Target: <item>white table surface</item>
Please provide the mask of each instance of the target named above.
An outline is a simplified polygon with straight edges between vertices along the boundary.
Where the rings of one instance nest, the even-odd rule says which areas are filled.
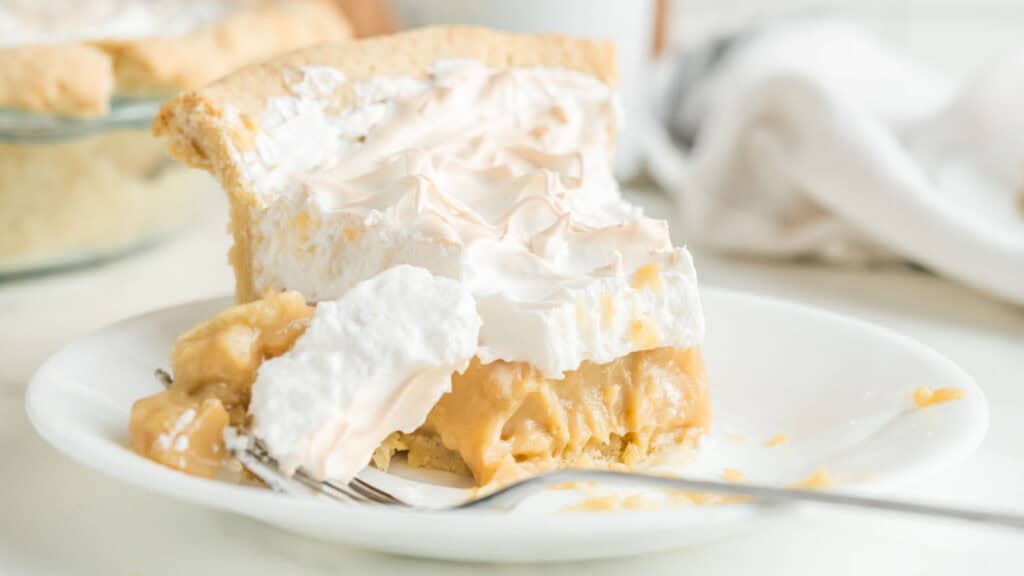
[[[227,245],[224,207],[216,200],[214,209],[189,231],[154,249],[98,267],[0,284],[0,448],[4,474],[0,484],[0,575],[68,574],[146,576],[189,574],[332,574],[357,573],[478,574],[486,567],[396,557],[308,540],[244,518],[180,502],[131,487],[68,460],[46,445],[31,429],[23,409],[24,387],[36,367],[58,347],[95,328],[152,309],[229,292],[233,283],[225,256]],[[695,253],[702,283],[764,293],[802,301],[851,314],[903,332],[946,354],[973,375],[987,394],[991,407],[991,428],[981,449],[970,461],[923,482],[905,495],[948,502],[1024,510],[1024,311],[926,274],[905,269],[858,271],[721,258]],[[712,574],[752,573],[767,574],[1024,574],[1024,534],[898,517],[810,508],[740,537],[699,548],[600,563],[538,566],[485,566],[501,574],[628,574],[641,573]],[[670,202],[647,191],[632,196],[652,214],[671,218]]]

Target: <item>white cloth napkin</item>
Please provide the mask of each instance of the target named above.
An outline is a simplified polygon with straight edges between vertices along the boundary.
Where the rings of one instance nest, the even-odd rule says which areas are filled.
[[[662,63],[659,115],[647,141],[648,164],[655,179],[678,198],[687,242],[727,251],[778,257],[811,257],[831,262],[860,264],[883,261],[909,260],[1010,301],[1024,304],[1024,51],[1004,55],[958,87],[899,52],[887,47],[851,22],[816,19],[774,23],[731,35],[731,39]]]

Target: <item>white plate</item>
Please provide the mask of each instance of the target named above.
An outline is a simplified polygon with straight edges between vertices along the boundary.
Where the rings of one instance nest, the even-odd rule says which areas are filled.
[[[754,480],[792,482],[823,466],[849,489],[878,490],[918,479],[965,458],[981,441],[989,420],[984,396],[969,376],[946,358],[904,337],[859,321],[799,305],[707,288],[702,292],[709,322],[705,350],[715,420],[712,434],[687,472],[696,476],[719,476],[723,468],[737,468]],[[164,365],[174,339],[181,332],[227,305],[227,299],[195,303],[152,313],[101,330],[66,347],[46,362],[32,379],[27,396],[27,409],[34,426],[51,444],[78,461],[128,482],[163,494],[238,513],[317,538],[402,554],[469,560],[563,560],[623,556],[701,543],[756,524],[752,520],[786,508],[753,505],[699,506],[594,513],[562,512],[551,508],[550,493],[512,513],[493,512],[429,513],[342,505],[186,476],[141,458],[126,448],[128,414],[133,401],[158,389],[151,372]],[[925,409],[915,409],[911,392],[919,386],[961,388],[965,398]],[[439,490],[424,482],[377,473],[406,495],[415,490],[428,497]],[[765,440],[784,433],[789,442],[768,448]]]

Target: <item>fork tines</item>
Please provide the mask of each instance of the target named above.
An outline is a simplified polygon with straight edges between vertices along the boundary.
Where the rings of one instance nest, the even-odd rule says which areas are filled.
[[[322,481],[318,480],[300,468],[296,470],[290,479],[301,484],[307,488],[336,500],[346,502],[354,502],[366,504],[377,504],[410,507],[407,503],[385,491],[358,478],[354,477],[346,484],[328,480]],[[280,470],[278,462],[269,453],[260,440],[253,440],[245,450],[246,455],[252,458],[281,478],[287,477]],[[281,482],[267,482],[273,486]]]

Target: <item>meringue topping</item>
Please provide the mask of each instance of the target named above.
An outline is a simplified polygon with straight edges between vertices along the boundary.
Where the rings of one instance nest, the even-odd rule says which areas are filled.
[[[475,297],[483,321],[478,354],[482,361],[527,361],[550,378],[576,368],[584,361],[606,362],[636,350],[663,346],[686,347],[700,344],[703,322],[692,262],[684,249],[673,247],[666,222],[645,217],[640,209],[623,200],[612,172],[611,149],[617,114],[615,91],[591,76],[558,68],[491,69],[475,61],[442,61],[424,79],[379,77],[349,85],[340,70],[318,66],[296,70],[287,96],[269,101],[253,148],[236,153],[258,202],[250,216],[256,227],[253,249],[256,290],[294,288],[312,300],[334,299],[359,282],[397,264],[411,264],[462,282]],[[630,281],[634,270],[654,264],[655,278],[639,284]],[[337,106],[336,95],[351,89],[352,105]]]

